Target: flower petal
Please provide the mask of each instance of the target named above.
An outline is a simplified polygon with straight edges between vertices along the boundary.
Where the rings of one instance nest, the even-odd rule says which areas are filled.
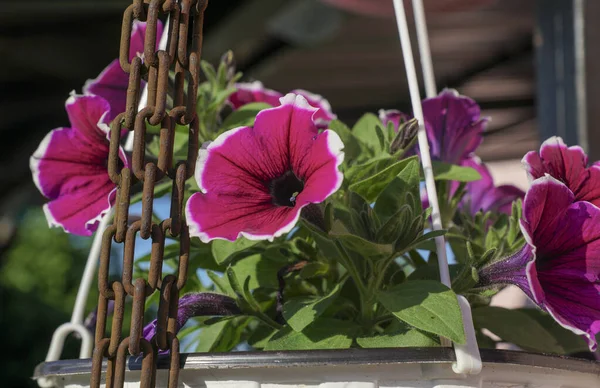
[[[552,137],[543,142],[539,152],[533,151],[526,154],[522,161],[531,179],[536,179],[548,174],[566,184],[573,192],[577,200],[586,200],[600,207],[600,166],[587,167],[588,161],[587,156],[581,147],[577,146],[567,147],[560,137]]]
[[[131,37],[130,41],[129,60],[130,61],[136,56],[142,55],[144,52],[144,46],[146,30],[146,22],[142,22],[136,19],[133,23]],[[157,50],[161,39],[164,27],[161,21],[157,20],[156,45]]]
[[[93,94],[102,97],[107,100],[111,108],[106,122],[109,123],[119,114],[126,111],[126,103],[129,74],[125,73],[120,66],[119,59],[115,59],[94,79],[87,80],[83,88],[83,94]],[[130,43],[129,62],[135,57],[144,53],[144,43],[146,28],[146,23],[135,20],[133,24]],[[156,42],[157,48],[163,31],[163,25],[161,21],[157,22],[157,38]],[[144,80],[141,82],[141,89],[145,84]]]
[[[263,102],[273,106],[277,106],[280,104],[279,100],[283,95],[276,91],[265,88],[263,84],[259,81],[255,81],[250,83],[235,83],[237,90],[227,99],[234,109],[238,109],[240,107],[249,103],[258,102]]]
[[[472,157],[462,162],[463,166],[474,168],[483,177],[479,180],[467,183],[466,188],[466,194],[462,201],[463,205],[468,204],[471,214],[475,214],[479,211],[487,212],[488,211],[493,211],[507,214],[511,214],[512,210],[512,202],[519,198],[523,198],[525,194],[522,190],[514,186],[510,185],[495,186],[491,175],[488,169],[482,161],[477,157]]]
[[[110,113],[107,117],[107,122],[111,122],[119,113],[125,112],[126,108],[126,101],[129,78],[128,74],[121,69],[118,59],[115,59],[100,73],[96,79],[87,80],[83,88],[84,94],[91,94],[100,96],[107,100],[110,105]]]
[[[323,129],[327,128],[329,123],[333,120],[337,119],[337,117],[333,112],[330,103],[325,98],[320,95],[312,93],[308,91],[300,89],[296,89],[291,92],[292,93],[303,96],[312,107],[318,108],[318,111],[314,114],[313,119],[318,127]]]
[[[50,226],[58,226],[63,228],[67,232],[84,236],[90,236],[97,228],[100,221],[107,213],[114,204],[116,196],[116,189],[106,174],[99,174],[95,176],[81,177],[76,177],[69,179],[68,185],[75,187],[74,191],[67,191],[55,199],[44,205],[44,212]]]
[[[297,205],[302,206],[309,203],[319,203],[338,190],[341,186],[344,178],[339,168],[344,159],[343,144],[337,133],[330,130],[326,130],[318,135],[312,146],[310,151],[305,160],[299,167],[299,176],[307,177],[305,183],[305,188],[300,194],[297,199]]]
[[[586,337],[591,349],[596,347],[595,336],[600,330],[600,209],[588,202],[575,200],[574,196],[567,186],[550,176],[547,175],[534,181],[525,198],[521,228],[528,243],[532,246],[535,257],[527,266],[527,274],[534,300],[545,309],[563,326]]]
[[[201,241],[208,242],[214,239],[223,239],[234,241],[241,236],[254,240],[262,240],[266,239],[270,241],[290,231],[296,223],[300,214],[301,206],[289,207],[277,207],[269,203],[260,203],[242,199],[238,201],[229,197],[225,197],[214,194],[195,193],[189,199],[186,206],[186,216],[189,225],[190,235],[199,237]]]
[[[44,207],[50,225],[61,226],[68,232],[89,236],[97,227],[97,223],[114,202],[114,184],[109,180],[106,164],[109,148],[106,132],[107,128],[103,121],[109,109],[106,101],[99,96],[71,96],[66,106],[73,128],[61,128],[51,131],[43,140],[30,159],[30,165],[35,183],[43,195],[53,200]],[[121,149],[120,157],[124,164],[128,164]]]
[[[378,113],[379,114],[379,118],[387,128],[388,123],[392,121],[395,131],[397,132],[399,127],[401,123],[406,121],[410,119],[409,115],[405,114],[398,110],[386,110],[380,109]]]
[[[431,149],[432,157],[449,163],[458,164],[463,160],[469,157],[481,143],[483,139],[482,134],[488,119],[480,119],[480,109],[476,102],[469,98],[458,94],[455,90],[446,89],[437,96],[423,101],[423,109],[426,127]]]

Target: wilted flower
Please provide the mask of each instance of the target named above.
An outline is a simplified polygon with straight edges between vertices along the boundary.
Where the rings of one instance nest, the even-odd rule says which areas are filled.
[[[479,273],[479,286],[484,287],[496,284],[512,284],[518,286],[539,306],[546,311],[561,325],[577,334],[585,337],[591,350],[597,347],[595,336],[600,330],[600,209],[587,201],[577,201],[572,191],[564,184],[548,175],[535,180],[525,196],[521,224],[521,229],[527,242],[522,249],[510,257],[493,263],[481,269]]]
[[[185,208],[191,235],[196,236],[205,242],[218,238],[232,241],[241,235],[251,239],[272,239],[290,231],[299,219],[301,209],[309,204],[322,202],[340,187],[344,177],[337,167],[343,162],[343,143],[335,132],[327,130],[320,133],[314,124],[313,117],[317,109],[310,106],[304,97],[290,93],[281,99],[281,106],[263,110],[257,115],[254,127],[240,127],[223,133],[205,149],[200,150],[196,171],[196,179],[202,192],[192,195]]]
[[[273,90],[265,88],[263,84],[259,81],[255,81],[250,83],[235,83],[237,90],[229,98],[229,102],[234,109],[236,109],[246,104],[256,102],[263,102],[275,107],[280,105],[280,100],[283,94]],[[317,126],[322,129],[327,128],[329,122],[338,117],[332,112],[331,106],[327,100],[321,96],[301,89],[297,89],[290,92],[302,96],[307,100],[309,105],[318,109],[313,117]]]
[[[177,332],[181,329],[189,318],[203,316],[229,316],[242,314],[234,299],[224,295],[212,293],[190,293],[182,296],[179,301],[178,305],[177,320]],[[143,328],[143,337],[150,342],[156,334],[156,330],[157,320],[154,320]]]
[[[524,197],[525,193],[520,189],[512,185],[505,185],[495,186],[493,179],[487,167],[483,164],[479,158],[474,157],[464,161],[461,165],[473,168],[481,175],[481,179],[467,183],[466,188],[466,192],[461,202],[461,207],[469,212],[473,215],[480,211],[486,212],[492,211],[511,215],[513,201]],[[454,187],[458,187],[458,183],[454,183]]]
[[[85,96],[73,95],[66,101],[66,109],[72,127],[54,129],[45,137],[30,159],[30,166],[35,184],[43,195],[51,200],[43,207],[50,226],[60,226],[66,231],[75,234],[89,236],[97,229],[99,221],[109,210],[114,203],[116,188],[108,175],[107,164],[109,149],[109,142],[107,138],[109,132],[108,117],[110,110],[109,103],[102,97],[90,95]],[[120,158],[124,165],[128,165],[124,152],[120,148]]]
[[[528,152],[525,156],[522,161],[531,179],[536,179],[548,174],[562,182],[574,193],[576,200],[584,201],[588,201],[600,207],[600,165],[596,164],[588,167],[588,158],[582,148],[578,146],[567,147],[561,137],[551,137],[542,144],[539,153],[535,151]]]
[[[119,59],[115,59],[99,74],[97,78],[86,81],[83,90],[84,94],[92,94],[100,96],[104,98],[109,102],[111,108],[106,122],[112,121],[119,113],[126,111],[126,103],[127,91],[129,80],[129,75],[123,71],[119,63]],[[138,56],[142,56],[144,51],[144,41],[146,29],[146,23],[135,20],[133,24],[132,29],[132,33],[130,42],[129,61]],[[158,20],[157,27],[157,47],[163,30],[163,24]],[[145,81],[141,80],[141,90],[145,86]]]
[[[488,119],[480,117],[480,109],[476,102],[468,97],[459,95],[457,91],[452,89],[445,89],[436,97],[423,100],[422,105],[426,130],[432,159],[452,164],[459,164],[472,157],[474,152],[483,140],[482,133]],[[412,117],[396,110],[380,110],[379,116],[385,126],[391,121],[397,130],[400,123]]]

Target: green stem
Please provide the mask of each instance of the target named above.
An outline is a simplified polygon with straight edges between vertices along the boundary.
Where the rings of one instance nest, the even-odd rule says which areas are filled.
[[[252,316],[258,319],[258,320],[274,329],[279,330],[283,328],[283,326],[272,319],[263,313],[258,311],[254,311],[251,316]]]

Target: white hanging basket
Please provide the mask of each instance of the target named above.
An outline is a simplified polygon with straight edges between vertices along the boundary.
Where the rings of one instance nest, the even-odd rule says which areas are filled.
[[[449,348],[403,348],[399,349],[365,349],[314,351],[220,353],[216,354],[182,354],[179,387],[236,388],[450,388],[600,388],[600,363],[570,358],[501,350],[482,350],[483,368],[479,375],[459,375],[451,369],[455,359],[453,350]],[[89,387],[91,359],[44,362],[37,367],[34,379],[44,378],[54,386],[68,388]],[[125,376],[125,388],[139,387],[141,361],[133,357],[128,360]],[[155,387],[167,387],[168,370],[168,357],[160,358]]]

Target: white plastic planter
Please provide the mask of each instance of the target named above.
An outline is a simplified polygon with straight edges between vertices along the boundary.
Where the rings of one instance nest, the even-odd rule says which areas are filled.
[[[400,349],[354,349],[350,350],[201,354],[182,354],[179,387],[234,388],[446,388],[600,388],[600,363],[577,359],[519,352],[495,350],[482,350],[483,370],[479,375],[463,376],[453,372],[454,351],[449,348],[404,348]],[[45,378],[57,387],[73,388],[89,386],[91,359],[45,362],[37,367],[34,379]],[[141,363],[134,358],[129,358],[124,387],[130,388],[138,387]],[[156,387],[167,387],[167,358],[160,358]]]

